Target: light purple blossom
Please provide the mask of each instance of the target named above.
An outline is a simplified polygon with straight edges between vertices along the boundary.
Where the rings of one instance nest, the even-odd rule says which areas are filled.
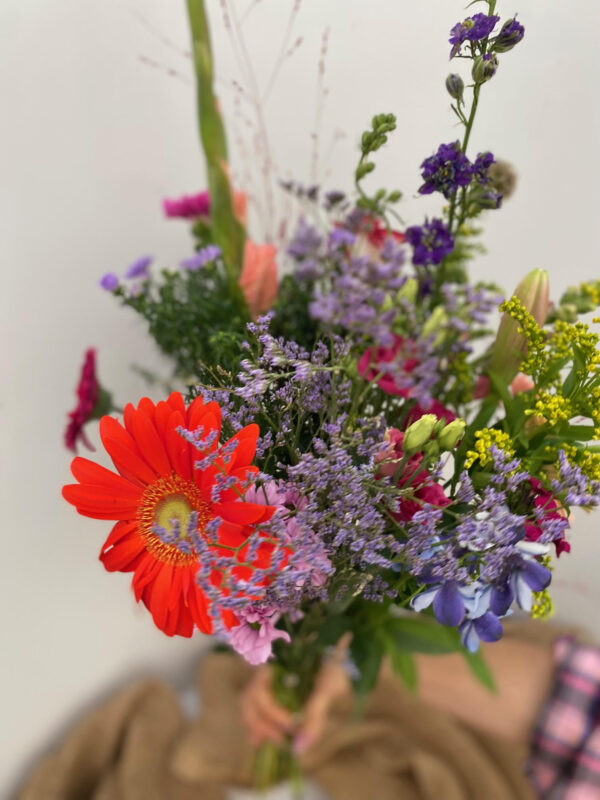
[[[149,268],[153,260],[152,256],[141,256],[128,267],[125,274],[125,279],[130,279],[143,277],[147,277]]]
[[[118,276],[114,273],[106,273],[100,280],[99,284],[104,290],[111,291],[115,290],[119,285],[119,280]]]
[[[279,610],[271,606],[254,604],[242,609],[236,613],[241,623],[229,631],[227,639],[231,647],[251,665],[257,665],[265,663],[272,655],[272,643],[279,639],[289,642],[291,638],[287,632],[277,629],[275,625],[281,615]]]

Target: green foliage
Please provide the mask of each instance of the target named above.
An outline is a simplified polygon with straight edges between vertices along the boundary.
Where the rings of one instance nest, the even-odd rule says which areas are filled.
[[[375,169],[375,163],[369,160],[369,156],[374,153],[387,143],[389,133],[396,129],[396,117],[392,114],[378,114],[373,117],[371,129],[363,132],[361,139],[361,156],[355,171],[355,184],[360,196],[357,202],[358,206],[368,211],[375,217],[380,217],[386,220],[386,213],[388,206],[399,201],[402,195],[397,189],[390,192],[384,189],[377,190],[373,196],[368,196],[363,189],[361,183],[363,179]]]
[[[213,263],[197,271],[163,271],[161,283],[144,282],[138,295],[129,296],[122,286],[114,292],[128,306],[132,308],[147,321],[150,333],[162,352],[174,361],[176,375],[190,381],[202,378],[208,365],[218,364],[227,371],[236,372],[242,355],[241,344],[244,338],[249,317],[245,303],[236,296],[230,296],[228,281],[221,267]]]
[[[278,337],[282,336],[287,340],[292,340],[311,352],[318,337],[319,331],[317,323],[309,314],[309,305],[313,296],[313,282],[298,282],[293,276],[288,274],[283,277],[279,284],[278,297],[273,309],[275,316],[271,324],[271,330],[274,336]]]

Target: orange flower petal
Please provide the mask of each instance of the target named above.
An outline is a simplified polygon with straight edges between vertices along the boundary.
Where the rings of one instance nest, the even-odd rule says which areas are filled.
[[[226,468],[228,473],[235,469],[249,465],[253,459],[256,451],[256,446],[259,433],[259,427],[255,424],[251,424],[243,429],[232,437],[229,441],[238,441],[234,450],[230,461]]]
[[[98,464],[82,457],[75,457],[71,464],[71,470],[74,477],[80,484],[93,485],[103,488],[120,497],[125,497],[133,499],[137,502],[142,494],[142,490],[138,484],[135,484],[125,478],[118,475]]]
[[[214,509],[215,516],[220,516],[226,521],[241,525],[252,525],[265,520],[271,516],[273,511],[272,507],[241,501],[235,502],[225,502],[215,504]]]
[[[103,548],[100,554],[100,559],[107,571],[132,571],[135,567],[134,563],[139,555],[145,550],[145,545],[141,537],[130,537],[122,541],[109,548]]]
[[[185,439],[177,431],[177,427],[185,427],[184,419],[179,411],[172,411],[166,427],[164,438],[167,451],[173,470],[187,480],[190,480],[192,476],[191,459],[191,447]]]
[[[118,471],[125,477],[135,480],[142,485],[147,485],[152,483],[156,480],[157,475],[152,468],[148,466],[144,460],[127,447],[124,446],[119,442],[108,437],[103,440],[104,445]]]
[[[126,537],[129,537],[133,535],[138,536],[137,529],[137,522],[119,521],[113,526],[112,530],[102,548],[103,551],[112,546]]]
[[[175,411],[179,411],[185,418],[186,410],[185,403],[182,396],[180,392],[172,392],[167,401],[171,407]]]
[[[139,496],[132,485],[133,492],[114,491],[105,487],[88,484],[70,484],[63,487],[63,497],[69,502],[79,508],[83,508],[91,512],[95,512],[115,514],[111,519],[126,519],[135,517]]]
[[[159,475],[165,477],[171,474],[171,465],[162,442],[153,423],[148,415],[142,410],[138,410],[133,417],[132,422],[135,440],[137,445],[144,454],[145,459]]]

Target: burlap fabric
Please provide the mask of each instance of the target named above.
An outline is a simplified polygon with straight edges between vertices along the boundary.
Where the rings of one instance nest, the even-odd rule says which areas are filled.
[[[240,720],[237,697],[249,678],[249,667],[228,654],[212,654],[201,663],[198,687],[202,698],[202,714],[195,723],[185,720],[174,692],[162,683],[145,681],[121,691],[84,718],[53,753],[39,763],[16,797],[21,800],[225,800],[227,785],[249,785],[251,756]],[[319,746],[306,754],[303,769],[335,800],[532,800],[533,794],[523,772],[524,750],[471,730],[422,703],[384,673],[361,718],[355,716],[349,703],[341,703],[330,719],[328,732]]]

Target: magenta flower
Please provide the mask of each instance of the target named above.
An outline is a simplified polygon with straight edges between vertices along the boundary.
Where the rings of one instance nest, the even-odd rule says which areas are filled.
[[[64,434],[65,445],[71,451],[76,452],[77,442],[81,441],[88,449],[94,451],[93,447],[86,437],[83,429],[85,424],[91,419],[100,394],[100,387],[95,372],[95,350],[91,348],[86,351],[80,377],[79,383],[76,391],[78,399],[75,409],[69,413],[69,421]]]
[[[210,216],[210,195],[208,191],[204,191],[194,195],[185,195],[176,199],[171,199],[165,198],[163,201],[163,208],[165,215],[169,218],[177,218],[192,219]]]

